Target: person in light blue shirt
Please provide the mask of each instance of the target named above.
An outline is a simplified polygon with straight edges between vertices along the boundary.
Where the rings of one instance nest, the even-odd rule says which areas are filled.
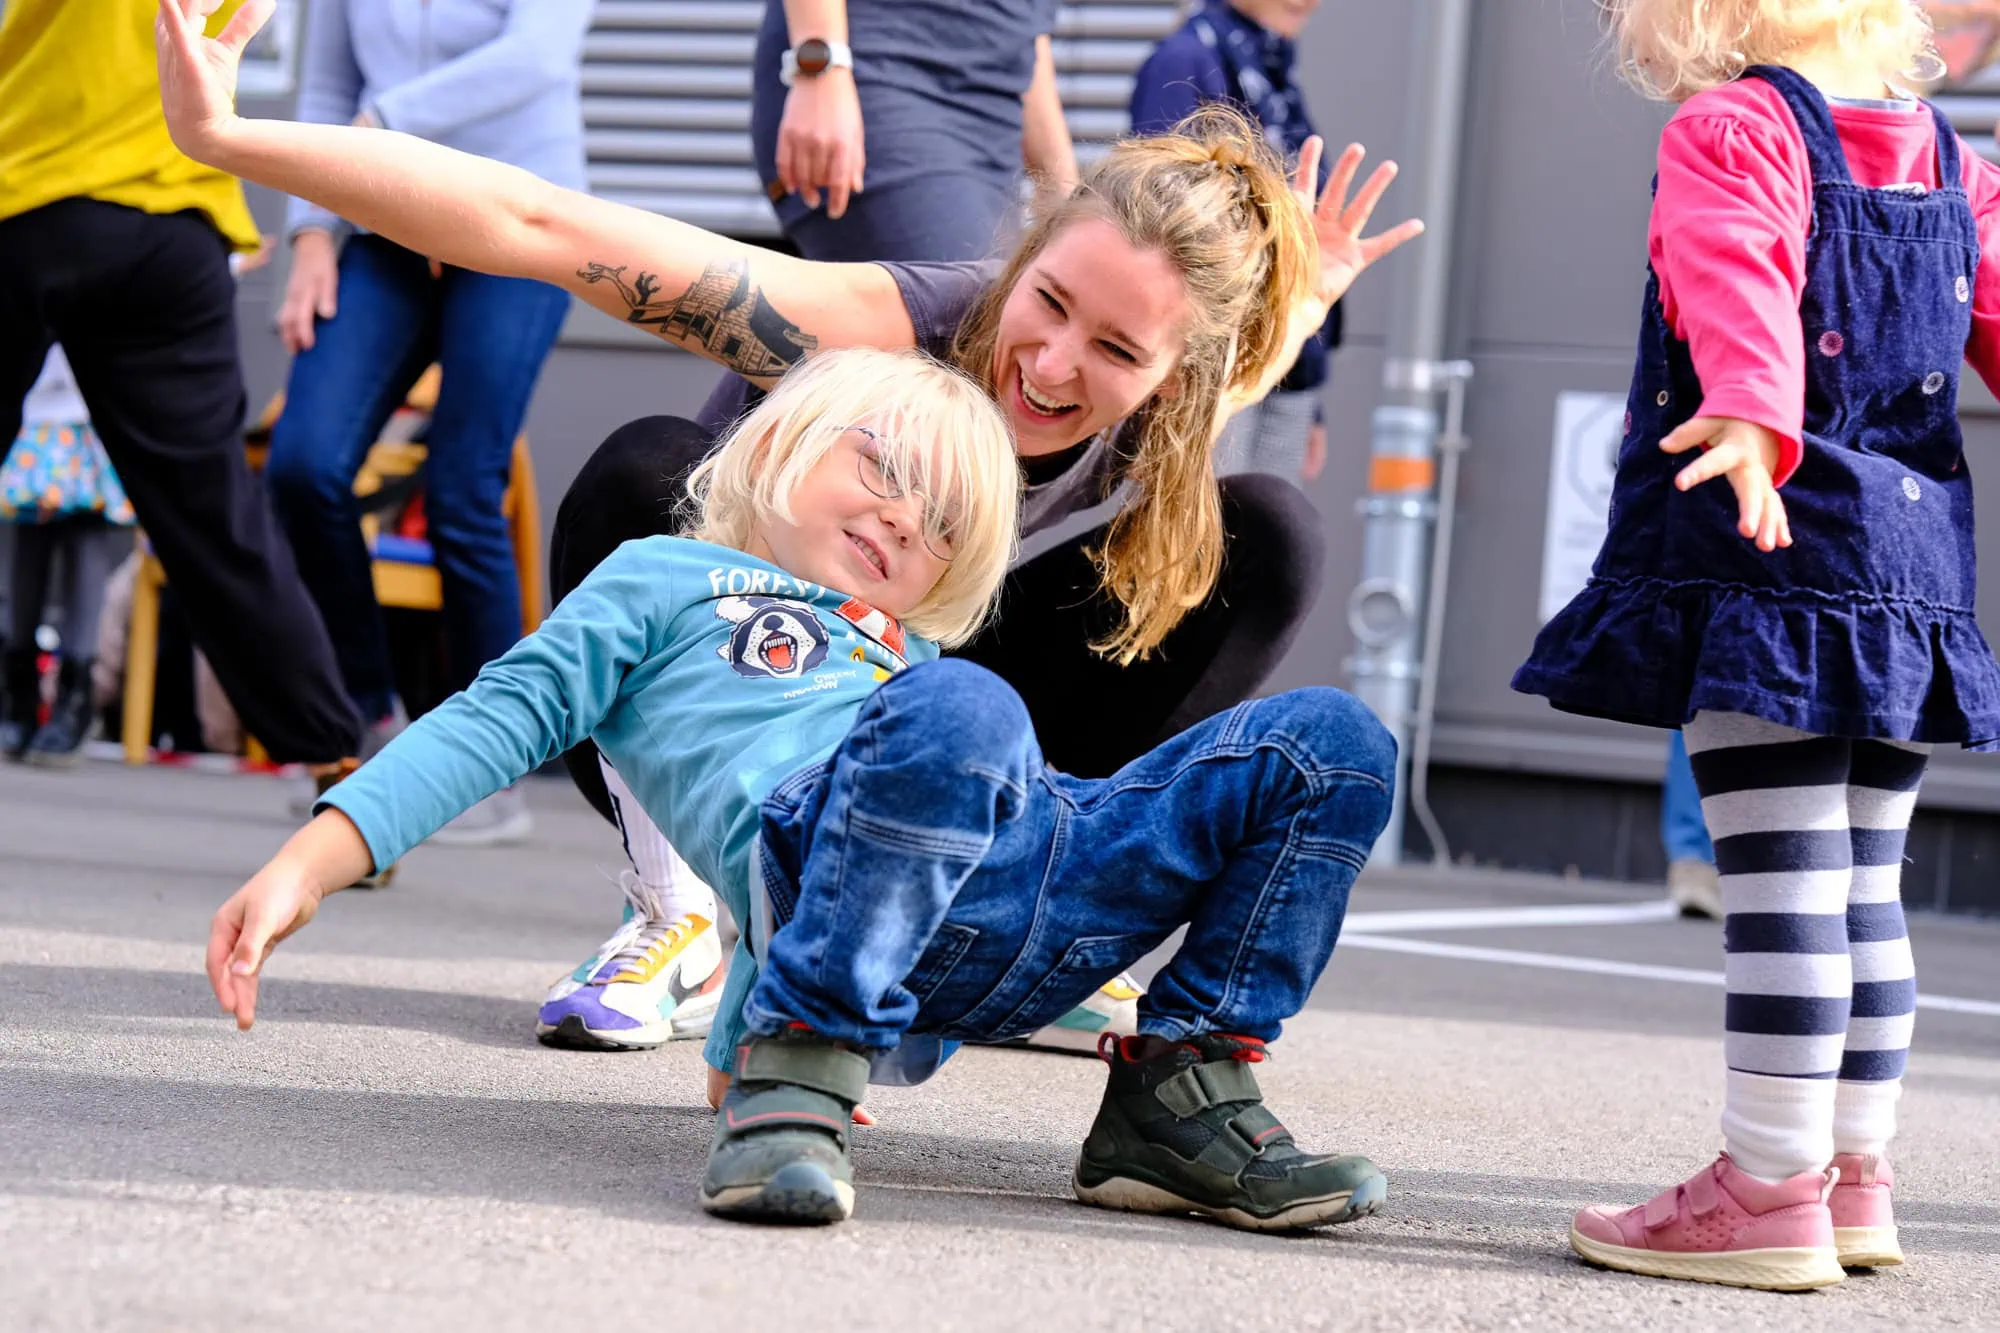
[[[273,428],[266,474],[272,500],[333,643],[344,683],[367,728],[359,751],[364,758],[404,723],[385,618],[378,605],[353,482],[384,424],[428,365],[441,364],[444,374],[424,440],[424,539],[441,578],[445,692],[463,685],[522,634],[523,612],[514,548],[502,508],[514,450],[539,372],[570,308],[567,293],[546,283],[449,267],[350,224],[304,199],[292,198],[287,214],[292,264],[278,316],[279,333],[293,359],[283,412]],[[308,11],[297,112],[304,123],[379,125],[524,169],[559,187],[586,188],[579,62],[594,6],[586,0],[314,0]],[[530,827],[521,793],[508,788],[453,823],[440,839],[474,844],[518,840]]]
[[[1184,928],[1187,937],[1140,1004],[1140,1036],[1106,1039],[1110,1084],[1075,1173],[1078,1198],[1097,1207],[1205,1213],[1243,1228],[1285,1231],[1371,1213],[1387,1188],[1366,1158],[1305,1153],[1264,1105],[1250,1068],[1307,996],[1331,954],[1354,876],[1388,817],[1394,741],[1353,697],[1325,688],[1250,702],[1201,723],[1104,780],[1072,779],[1043,764],[1023,700],[994,673],[936,652],[969,636],[989,612],[1013,550],[1021,481],[1005,419],[975,381],[911,351],[848,349],[825,352],[788,374],[694,474],[689,535],[627,541],[567,595],[544,625],[324,797],[316,818],[216,914],[208,946],[211,984],[242,1027],[254,1019],[258,967],[274,943],[306,922],[323,896],[397,856],[461,810],[588,736],[746,929],[708,1039],[718,1126],[700,1196],[709,1212],[753,1221],[809,1223],[844,1219],[854,1202],[846,1132],[867,1084],[924,1078],[963,1041],[997,1041],[1035,1031]]]

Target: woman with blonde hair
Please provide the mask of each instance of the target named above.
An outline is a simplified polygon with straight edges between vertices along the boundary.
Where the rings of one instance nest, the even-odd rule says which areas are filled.
[[[1969,360],[1989,385],[2000,386],[2000,173],[1961,142],[1942,113],[1906,91],[1936,71],[1923,10],[1911,0],[1621,0],[1609,6],[1624,71],[1644,92],[1682,104],[1663,131],[1649,241],[1651,270],[1607,537],[1587,587],[1543,629],[1514,685],[1570,711],[1683,730],[1715,853],[1725,923],[1723,1154],[1642,1206],[1586,1208],[1573,1222],[1571,1245],[1593,1263],[1650,1275],[1785,1290],[1839,1283],[1845,1269],[1901,1264],[1888,1157],[1913,1023],[1917,987],[1898,886],[1907,832],[1931,746],[2000,741],[2000,670],[1975,620],[1972,502],[1956,408],[1959,367]]]
[[[1191,119],[1180,133],[1117,145],[1067,198],[1046,209],[1009,259],[982,264],[823,264],[775,254],[651,213],[559,189],[523,172],[383,130],[240,120],[228,98],[237,52],[270,7],[252,0],[217,41],[175,44],[167,31],[215,8],[212,0],[163,0],[162,90],[169,123],[185,151],[246,178],[306,198],[408,248],[469,269],[546,280],[731,371],[695,421],[652,417],[618,429],[586,464],[560,505],[552,545],[552,583],[559,596],[626,540],[672,530],[685,478],[720,433],[790,367],[818,350],[850,346],[922,349],[951,361],[983,384],[1010,422],[1025,479],[1020,528],[1025,537],[1114,499],[1113,517],[1016,568],[990,625],[959,652],[996,672],[1022,695],[1051,764],[1076,776],[1103,777],[1189,725],[1248,698],[1276,666],[1316,599],[1322,553],[1318,519],[1297,489],[1270,477],[1214,478],[1211,453],[1221,423],[1271,389],[1361,270],[1422,230],[1414,220],[1369,237],[1362,234],[1395,169],[1382,164],[1349,200],[1363,150],[1350,145],[1316,194],[1319,142],[1309,142],[1291,179],[1248,121],[1220,108]],[[668,893],[633,895],[645,905],[597,955],[558,986],[597,1000],[593,1020],[658,1030],[679,993],[706,983],[668,969],[661,941],[676,919],[713,900],[683,875]],[[642,866],[673,860],[632,801],[619,802],[626,842]],[[611,817],[605,774],[587,749],[569,757],[580,786]],[[610,1001],[609,986],[645,986],[645,995]],[[645,1044],[608,1028],[609,1044]]]

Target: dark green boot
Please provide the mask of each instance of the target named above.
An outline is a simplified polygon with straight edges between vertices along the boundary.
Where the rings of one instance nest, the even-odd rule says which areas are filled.
[[[853,1108],[863,1099],[869,1071],[869,1059],[808,1031],[794,1030],[772,1037],[756,1038],[740,1049],[731,1085],[717,1116],[716,1132],[701,1192],[701,1207],[713,1214],[738,1220],[797,1225],[839,1222],[851,1215],[854,1193],[847,1148]]]
[[[1103,1043],[1111,1069],[1104,1100],[1080,1156],[1072,1183],[1077,1198],[1093,1206],[1149,1213],[1199,1213],[1233,1226],[1262,1231],[1298,1229],[1342,1222],[1374,1212],[1386,1196],[1386,1181],[1367,1158],[1305,1153],[1265,1106],[1250,1066],[1265,1057],[1261,1042],[1208,1034],[1176,1043],[1148,1035]]]

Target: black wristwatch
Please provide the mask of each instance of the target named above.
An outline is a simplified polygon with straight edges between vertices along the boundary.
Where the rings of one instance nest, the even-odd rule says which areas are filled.
[[[831,68],[842,67],[851,69],[853,65],[853,54],[850,46],[843,42],[831,42],[818,38],[810,38],[783,52],[781,59],[780,80],[786,86],[791,86],[799,76],[816,76]]]

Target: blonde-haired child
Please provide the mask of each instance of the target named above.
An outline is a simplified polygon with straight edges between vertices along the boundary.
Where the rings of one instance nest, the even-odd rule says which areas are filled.
[[[1105,780],[1070,779],[1044,765],[1022,701],[997,675],[936,652],[971,635],[992,602],[1013,549],[1020,479],[1005,418],[974,381],[917,353],[850,349],[819,354],[780,380],[695,476],[692,536],[630,540],[589,574],[532,634],[323,797],[318,816],[216,914],[206,957],[217,999],[249,1027],[263,958],[334,890],[395,859],[461,810],[588,736],[746,930],[718,1006],[706,1053],[717,1083],[730,1071],[701,1198],[712,1213],[764,1221],[834,1222],[853,1206],[846,1129],[867,1082],[926,1078],[961,1040],[1000,1041],[1041,1028],[1184,927],[1187,937],[1140,1006],[1140,1036],[1115,1039],[1105,1100],[1075,1172],[1078,1197],[1102,1207],[1209,1214],[1245,1228],[1290,1230],[1371,1213],[1387,1188],[1367,1159],[1304,1153],[1264,1105],[1250,1067],[1305,999],[1331,954],[1354,876],[1387,819],[1394,743],[1360,703],[1334,690],[1306,690],[1241,705],[1187,731]]]
[[[1942,114],[1904,90],[1934,67],[1921,8],[1904,0],[1625,0],[1609,5],[1629,74],[1640,86],[1683,103],[1663,132],[1650,237],[1651,271],[1608,534],[1589,585],[1542,632],[1515,684],[1568,710],[1684,730],[1715,851],[1726,918],[1724,1153],[1710,1166],[1639,1208],[1588,1208],[1576,1218],[1571,1243],[1587,1260],[1647,1274],[1788,1290],[1840,1282],[1844,1268],[1900,1264],[1887,1159],[1917,994],[1898,886],[1907,828],[1931,745],[2000,739],[2000,671],[1974,619],[1973,507],[1955,408],[1959,365],[1968,358],[1989,385],[2000,385],[2000,174],[1957,139]]]

